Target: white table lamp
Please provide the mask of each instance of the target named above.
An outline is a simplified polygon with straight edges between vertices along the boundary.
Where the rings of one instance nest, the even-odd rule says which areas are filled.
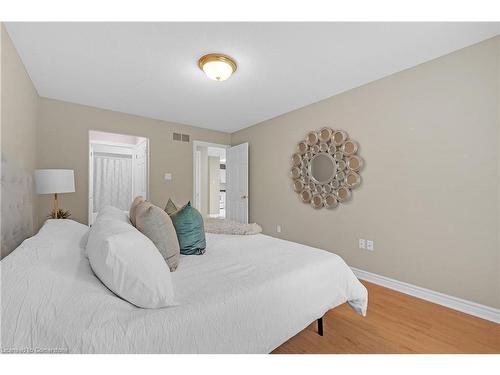
[[[54,194],[54,208],[55,218],[57,218],[58,210],[58,194],[75,192],[74,175],[74,171],[65,169],[39,169],[35,171],[35,176],[36,194]]]

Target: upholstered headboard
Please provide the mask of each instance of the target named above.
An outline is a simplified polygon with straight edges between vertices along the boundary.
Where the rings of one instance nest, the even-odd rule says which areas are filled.
[[[1,228],[1,258],[7,255],[13,250],[25,239],[33,235],[33,218],[34,214],[33,195],[33,181],[32,172],[24,170],[17,162],[11,160],[2,153],[1,160],[1,220],[0,224]]]

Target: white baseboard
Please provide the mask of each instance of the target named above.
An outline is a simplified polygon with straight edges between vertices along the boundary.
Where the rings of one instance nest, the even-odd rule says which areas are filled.
[[[351,267],[355,275],[360,279],[391,289],[425,300],[487,320],[495,322],[500,324],[500,309],[495,308],[462,299],[434,291],[414,285],[403,282],[362,270]]]

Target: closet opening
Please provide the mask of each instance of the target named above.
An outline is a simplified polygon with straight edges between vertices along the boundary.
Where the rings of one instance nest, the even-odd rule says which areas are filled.
[[[89,213],[88,222],[92,225],[100,209],[107,205],[116,207],[128,213],[131,203],[135,197],[141,195],[148,199],[149,195],[149,139],[144,137],[129,135],[104,132],[91,130],[89,134],[89,195],[88,199]]]

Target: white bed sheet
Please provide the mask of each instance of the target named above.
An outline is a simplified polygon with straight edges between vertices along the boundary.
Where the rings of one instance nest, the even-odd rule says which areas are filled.
[[[207,250],[204,256],[181,256],[179,268],[172,275],[178,306],[156,309],[140,309],[114,295],[93,274],[84,251],[88,228],[71,220],[49,220],[37,235],[27,240],[10,255],[1,261],[1,340],[3,352],[134,353],[268,353],[299,332],[330,309],[347,301],[360,314],[366,314],[367,291],[340,257],[325,251],[263,235],[239,236],[207,234]]]

